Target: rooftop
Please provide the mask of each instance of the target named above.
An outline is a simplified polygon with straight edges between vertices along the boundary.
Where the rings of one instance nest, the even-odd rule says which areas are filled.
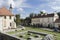
[[[54,13],[50,14],[40,14],[36,16],[32,17],[33,18],[40,18],[49,17],[53,17],[54,15]]]
[[[13,15],[7,8],[3,7],[1,8],[0,9],[0,15],[3,16],[13,16]]]

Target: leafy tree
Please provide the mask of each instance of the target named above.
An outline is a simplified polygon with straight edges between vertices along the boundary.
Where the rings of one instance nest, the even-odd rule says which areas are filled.
[[[60,12],[57,12],[57,13],[60,19]]]
[[[31,18],[36,14],[32,13],[28,16]]]
[[[20,19],[22,24],[23,22],[24,24],[24,19]]]
[[[40,14],[46,14],[42,11],[40,11]]]
[[[25,23],[26,25],[30,25],[31,22],[31,18],[30,17],[26,17],[25,19]]]
[[[20,19],[21,23],[21,25],[24,25],[25,23],[25,19]]]
[[[16,25],[19,25],[20,23],[20,14],[17,14],[15,15],[16,19],[15,18]]]
[[[43,14],[43,11],[40,11],[40,14]]]

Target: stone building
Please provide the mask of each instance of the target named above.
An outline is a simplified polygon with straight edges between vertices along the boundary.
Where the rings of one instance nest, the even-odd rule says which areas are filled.
[[[59,24],[59,22],[56,23],[55,21],[58,19],[60,18],[59,17],[57,13],[52,13],[50,14],[40,14],[36,16],[33,16],[31,20],[33,20],[31,22],[32,26],[34,24],[41,24],[45,27],[47,27],[49,25],[52,27],[57,27],[57,24]],[[59,25],[58,26],[59,28]],[[59,20],[59,21],[60,21],[60,20]]]

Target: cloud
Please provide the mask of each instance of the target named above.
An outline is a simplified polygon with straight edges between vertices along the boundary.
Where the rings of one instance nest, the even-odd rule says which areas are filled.
[[[0,7],[3,6],[4,2],[5,4],[4,0],[0,0]]]
[[[24,11],[24,9],[20,8],[19,8],[18,11],[21,11],[19,10]]]
[[[9,7],[11,3],[12,5],[12,7],[15,8],[22,8],[26,7],[30,8],[32,6],[25,2],[28,0],[0,0],[0,6],[4,6],[2,5],[7,6]]]
[[[59,11],[60,9],[60,0],[45,0],[47,1],[43,1],[47,3],[43,3],[39,5],[40,9],[46,9],[48,11],[57,11],[55,10]]]
[[[48,12],[45,10],[40,10],[43,11],[44,13]]]
[[[55,10],[59,10],[60,8],[59,6],[52,6],[54,7],[50,7]]]
[[[51,1],[48,3],[48,7],[49,6],[54,10],[59,10],[60,8],[60,0],[53,0],[55,1]]]
[[[15,8],[15,4],[13,0],[8,0],[8,5],[9,7],[11,3],[12,5],[12,7]]]
[[[25,13],[25,12],[23,8],[20,8],[16,10],[21,13]]]
[[[14,6],[17,8],[21,7],[26,0],[18,0],[13,2],[16,4],[18,4]]]
[[[28,0],[8,0],[8,5],[11,4],[12,4],[13,8],[17,8],[26,7],[30,7],[30,5],[25,2]]]
[[[16,10],[19,12],[24,13],[25,12],[23,8],[32,8],[30,7],[32,6],[25,2],[28,0],[9,0],[8,2],[8,6],[10,4],[12,4],[13,8],[18,8]]]

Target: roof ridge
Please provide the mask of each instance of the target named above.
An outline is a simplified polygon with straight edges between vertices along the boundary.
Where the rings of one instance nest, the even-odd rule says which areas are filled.
[[[1,9],[0,7],[0,15],[5,15],[5,16],[9,15],[12,16],[13,15],[6,7],[2,7]]]

